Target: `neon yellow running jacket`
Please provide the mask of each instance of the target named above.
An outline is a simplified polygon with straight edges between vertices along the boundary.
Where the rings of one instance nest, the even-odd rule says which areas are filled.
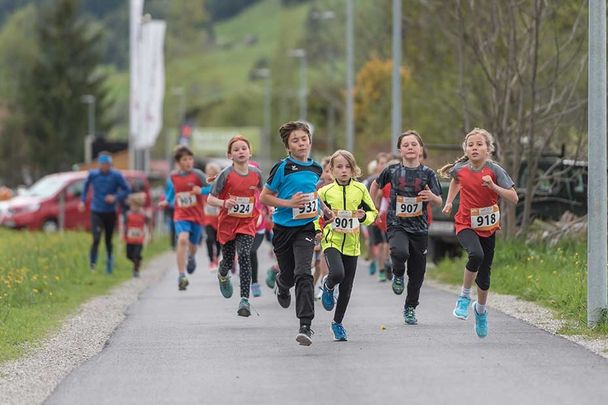
[[[321,188],[318,193],[321,200],[333,211],[336,216],[333,221],[325,224],[323,231],[323,236],[321,242],[323,250],[332,247],[337,249],[343,254],[349,256],[356,256],[360,255],[360,224],[368,225],[374,222],[378,213],[367,189],[363,184],[351,179],[347,185],[340,185],[335,181]],[[359,209],[363,209],[367,214],[360,220],[351,216]]]

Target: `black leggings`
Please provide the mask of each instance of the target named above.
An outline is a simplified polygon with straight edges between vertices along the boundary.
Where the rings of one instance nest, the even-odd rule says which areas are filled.
[[[418,307],[420,292],[424,279],[426,268],[426,259],[428,240],[428,234],[423,234],[419,235],[409,233],[399,228],[391,227],[388,231],[388,239],[390,250],[390,254],[394,276],[403,277],[405,273],[405,265],[407,262],[407,273],[408,277],[407,292],[405,303],[405,307]]]
[[[251,259],[250,254],[254,238],[252,235],[237,234],[235,238],[222,246],[222,260],[220,264],[219,272],[221,276],[225,277],[232,268],[235,260],[235,254],[238,254],[239,271],[240,279],[240,285],[241,297],[249,298],[251,279]]]
[[[105,235],[105,242],[107,257],[112,257],[113,246],[112,245],[112,239],[117,216],[115,212],[91,212],[91,226],[93,241],[90,251],[90,261],[91,265],[95,265],[97,261],[99,244],[101,239],[102,231]]]
[[[490,288],[490,276],[494,253],[495,245],[495,233],[488,237],[480,237],[471,229],[463,229],[457,236],[458,241],[468,254],[468,261],[465,267],[469,271],[477,273],[475,281],[479,288],[485,291]]]
[[[217,230],[210,225],[206,225],[205,229],[206,231],[206,240],[207,250],[210,262],[212,262],[217,259],[221,250],[221,246],[217,239]]]
[[[258,283],[258,262],[257,251],[261,245],[265,237],[264,233],[256,233],[251,250],[251,275],[252,283]]]
[[[344,317],[350,298],[357,266],[358,256],[351,256],[343,255],[337,248],[328,248],[324,250],[324,255],[329,271],[326,283],[327,287],[332,289],[339,284],[339,294],[334,315],[334,322],[341,323]]]

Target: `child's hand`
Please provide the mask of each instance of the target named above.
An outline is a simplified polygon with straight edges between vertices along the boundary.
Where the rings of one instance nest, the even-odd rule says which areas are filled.
[[[335,218],[335,214],[332,210],[328,209],[327,210],[323,212],[324,218],[327,221],[333,221]]]
[[[309,197],[308,195],[301,192],[297,192],[297,193],[293,195],[290,201],[290,206],[293,208],[299,208],[304,207],[307,202],[309,201]]]
[[[161,208],[166,208],[168,206],[168,202],[165,200],[158,202],[158,207]]]
[[[191,192],[195,194],[201,194],[201,190],[202,190],[200,186],[195,186],[193,187]]]
[[[491,177],[492,176],[486,175],[482,177],[482,185],[483,187],[487,187],[493,190],[494,190],[495,183],[493,181]]]
[[[434,194],[427,185],[426,185],[424,189],[418,193],[418,196],[421,197],[422,201],[427,202],[432,200],[435,196]]]
[[[359,209],[355,212],[354,216],[358,219],[362,219],[366,214],[366,213],[363,209]]]
[[[452,207],[452,203],[446,203],[444,206],[443,210],[442,208],[442,213],[447,216],[449,216],[451,215]]]
[[[228,209],[230,209],[237,205],[236,199],[233,197],[227,198],[229,199],[224,200],[224,207]]]

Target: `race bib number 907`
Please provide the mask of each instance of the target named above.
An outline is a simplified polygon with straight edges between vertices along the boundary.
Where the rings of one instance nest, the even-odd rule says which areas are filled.
[[[395,211],[397,217],[404,218],[414,217],[422,215],[423,202],[421,197],[412,197],[396,196],[396,204]]]
[[[491,231],[499,228],[500,224],[500,211],[498,205],[492,205],[494,206],[479,208],[475,208],[471,209],[471,228],[475,230]]]
[[[316,192],[312,193],[305,194],[308,198],[308,200],[303,207],[297,207],[292,209],[292,215],[293,219],[300,219],[315,218],[318,213],[318,197]]]

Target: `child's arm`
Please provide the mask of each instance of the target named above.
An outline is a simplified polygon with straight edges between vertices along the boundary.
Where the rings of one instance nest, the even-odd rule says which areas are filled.
[[[236,200],[235,198],[221,199],[211,194],[208,195],[207,203],[213,206],[223,208],[230,209],[236,205]]]
[[[260,195],[260,201],[264,204],[269,206],[278,207],[295,208],[299,207],[303,207],[308,200],[308,196],[301,192],[294,194],[291,199],[282,199],[277,197],[277,193],[273,193],[265,186]]]
[[[460,184],[454,179],[452,179],[449,186],[448,194],[446,198],[446,202],[442,211],[444,215],[449,216],[451,214],[452,208],[452,203],[458,194],[460,190]]]
[[[497,193],[500,197],[505,199],[515,205],[518,201],[518,196],[516,190],[512,187],[508,189],[499,186],[492,180],[491,176],[486,175],[482,177],[482,186],[490,188],[493,191]]]
[[[424,189],[418,193],[418,196],[422,197],[423,202],[428,202],[432,205],[439,206],[441,206],[442,200],[441,196],[434,194],[428,186],[427,184]]]
[[[380,205],[381,197],[381,190],[376,180],[373,180],[371,184],[370,191],[370,196],[373,202],[377,209]]]
[[[373,223],[376,219],[378,212],[371,197],[369,193],[365,189],[363,199],[361,203],[361,207],[358,211],[358,216],[364,225],[369,225]],[[363,210],[363,213],[359,212]]]

